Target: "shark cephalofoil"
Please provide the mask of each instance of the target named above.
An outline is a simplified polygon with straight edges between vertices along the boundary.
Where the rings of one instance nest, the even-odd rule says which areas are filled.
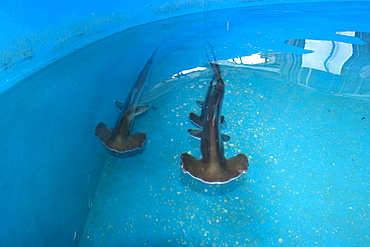
[[[221,184],[226,183],[238,177],[242,174],[247,172],[248,168],[248,160],[245,154],[239,154],[233,157],[226,159],[224,153],[224,146],[223,142],[231,139],[227,136],[220,133],[220,125],[223,120],[221,116],[221,111],[225,88],[225,84],[221,76],[221,72],[216,60],[214,62],[210,62],[214,75],[207,92],[204,102],[198,101],[198,105],[202,106],[202,114],[199,116],[193,113],[190,114],[190,119],[204,129],[202,130],[189,129],[189,133],[194,136],[200,138],[201,142],[201,151],[203,158],[199,159],[187,153],[183,153],[181,156],[181,162],[183,171],[189,174],[196,179],[209,184]]]
[[[124,153],[133,151],[140,148],[144,145],[146,138],[146,133],[130,133],[134,122],[135,116],[146,111],[148,108],[147,104],[142,106],[138,105],[141,95],[145,86],[147,77],[152,64],[153,58],[159,47],[153,52],[153,53],[138,76],[134,85],[124,103],[119,101],[114,101],[119,110],[120,114],[114,128],[110,129],[107,125],[101,122],[97,126],[95,130],[95,134],[108,149],[117,153]]]

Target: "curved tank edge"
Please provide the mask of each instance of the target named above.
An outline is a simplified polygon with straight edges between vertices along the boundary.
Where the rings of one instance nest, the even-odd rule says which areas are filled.
[[[4,38],[1,43],[6,43],[0,51],[0,93],[4,92],[15,84],[33,73],[57,60],[70,54],[88,45],[125,30],[149,23],[180,16],[216,10],[236,8],[280,4],[287,4],[319,2],[348,2],[348,0],[328,0],[324,1],[312,0],[288,0],[284,1],[270,0],[258,0],[244,1],[238,0],[223,2],[211,0],[206,2],[202,0],[183,3],[175,2],[163,4],[157,3],[150,3],[133,14],[121,13],[113,13],[97,17],[93,12],[90,16],[72,19],[72,18],[58,22],[55,26],[49,26],[45,28],[34,27],[34,30],[19,37],[10,38],[7,42]],[[360,1],[369,2],[369,0],[358,0],[352,2],[358,2]]]

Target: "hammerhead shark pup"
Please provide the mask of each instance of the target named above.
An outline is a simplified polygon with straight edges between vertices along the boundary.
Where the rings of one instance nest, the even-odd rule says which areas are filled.
[[[119,110],[120,114],[113,129],[111,129],[105,124],[101,122],[96,126],[95,134],[109,150],[119,153],[124,153],[133,151],[142,147],[146,139],[146,133],[130,133],[134,122],[135,115],[145,112],[148,108],[148,105],[139,106],[138,103],[146,83],[146,80],[152,63],[154,55],[157,51],[159,47],[158,47],[149,59],[144,67],[139,74],[135,83],[124,103],[119,101],[114,101]]]
[[[221,115],[221,111],[225,90],[225,84],[222,78],[220,69],[215,58],[214,57],[215,62],[210,62],[210,64],[214,73],[214,76],[209,86],[204,102],[198,101],[197,103],[202,106],[202,114],[199,116],[193,113],[190,114],[190,119],[204,129],[200,130],[188,129],[189,133],[194,136],[200,138],[201,142],[201,151],[203,158],[199,159],[186,153],[181,154],[181,158],[182,168],[185,173],[189,173],[193,177],[205,183],[212,184],[223,184],[237,178],[248,170],[248,160],[245,154],[242,153],[228,159],[225,158],[223,141],[227,141],[230,137],[224,136],[220,133],[220,125],[222,121]]]

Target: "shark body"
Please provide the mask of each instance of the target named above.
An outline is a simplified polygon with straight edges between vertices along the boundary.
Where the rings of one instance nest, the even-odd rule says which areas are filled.
[[[220,125],[222,121],[221,111],[225,90],[225,84],[221,76],[221,72],[217,62],[211,62],[210,64],[214,73],[214,76],[209,86],[204,102],[198,101],[198,105],[202,106],[202,112],[200,116],[193,113],[189,115],[190,119],[199,126],[204,128],[201,130],[190,129],[189,133],[194,136],[200,138],[201,142],[200,146],[202,155],[202,159],[199,159],[187,153],[183,153],[181,156],[181,162],[183,171],[189,174],[196,179],[209,184],[223,184],[235,179],[248,170],[248,160],[245,154],[239,154],[233,157],[226,159],[224,153],[224,146],[223,141],[227,141],[229,138],[222,135],[220,131]]]
[[[120,114],[113,129],[109,128],[105,123],[99,123],[95,130],[95,134],[108,149],[117,153],[124,153],[133,151],[142,148],[146,139],[146,133],[131,133],[131,130],[134,123],[135,115],[145,112],[148,108],[148,105],[138,105],[140,98],[145,87],[148,74],[153,61],[154,54],[155,54],[159,47],[154,52],[138,76],[134,85],[124,103],[116,100],[115,103],[120,112]]]

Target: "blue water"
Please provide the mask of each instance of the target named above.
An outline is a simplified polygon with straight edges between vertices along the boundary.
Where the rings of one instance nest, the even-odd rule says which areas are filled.
[[[180,165],[180,154],[187,151],[200,158],[199,141],[189,136],[186,129],[194,127],[187,117],[190,112],[201,112],[194,100],[203,99],[212,76],[209,67],[196,63],[183,65],[182,70],[203,66],[205,70],[167,78],[161,87],[144,98],[150,100],[152,108],[146,115],[137,119],[134,130],[148,132],[148,141],[143,153],[126,159],[108,158],[81,242],[81,246],[181,246],[263,246],[272,245],[295,246],[365,246],[370,244],[368,232],[370,203],[369,196],[369,105],[369,78],[366,73],[370,61],[367,28],[369,8],[361,4],[315,4],[266,7],[220,11],[199,15],[203,22],[197,21],[196,17],[184,17],[184,22],[191,18],[203,28],[199,33],[182,33],[186,45],[180,44],[177,52],[179,56],[191,50],[203,58],[207,41],[215,45],[215,53],[222,62],[221,71],[226,84],[226,92],[223,109],[227,123],[222,132],[231,136],[231,141],[225,144],[227,158],[243,151],[249,158],[250,168],[246,175],[225,185],[206,185],[181,172]],[[237,58],[256,53],[269,58],[268,62],[253,65],[237,62]],[[174,25],[177,19],[150,25],[151,29]],[[314,47],[317,55],[308,57]],[[106,120],[114,121],[114,114]],[[348,34],[336,32],[354,31]],[[236,62],[227,62],[232,57]],[[176,64],[181,61],[173,59]]]
[[[83,48],[41,70],[1,95],[2,115],[16,112],[0,129],[0,133],[8,145],[1,146],[1,156],[4,161],[12,160],[5,173],[22,174],[15,183],[9,180],[4,188],[27,191],[10,199],[23,219],[33,215],[26,231],[20,225],[25,222],[17,218],[7,228],[23,233],[34,246],[264,246],[272,245],[293,246],[369,246],[369,177],[370,76],[369,37],[370,6],[363,3],[316,3],[296,5],[276,5],[218,11],[180,17],[133,28]],[[205,54],[210,42],[214,47],[227,88],[222,111],[227,122],[221,130],[232,138],[225,144],[226,158],[245,152],[249,159],[249,170],[238,179],[223,185],[207,185],[181,172],[180,155],[185,151],[200,158],[199,140],[192,138],[186,130],[196,127],[187,119],[190,112],[201,112],[195,101],[203,99],[212,76]],[[124,100],[140,71],[153,51],[166,40],[155,57],[143,101],[150,104],[149,110],[136,118],[133,132],[147,132],[147,143],[141,151],[122,158],[111,155],[93,134],[98,121],[113,126],[118,115],[112,100]],[[31,231],[59,233],[59,239],[54,237],[35,238]],[[70,180],[70,186],[44,186],[56,180]],[[239,57],[253,55],[259,57],[253,63]],[[26,173],[36,173],[32,180]],[[184,70],[203,68],[189,73]],[[28,240],[17,240],[20,245]]]

